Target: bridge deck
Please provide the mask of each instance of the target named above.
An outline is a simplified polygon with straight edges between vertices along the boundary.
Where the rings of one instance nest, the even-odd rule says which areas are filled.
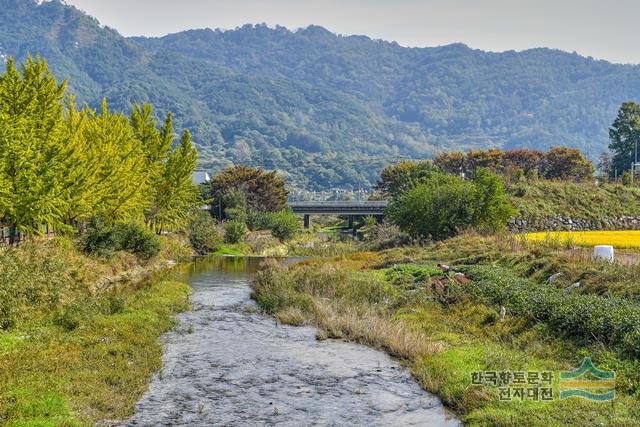
[[[296,214],[311,215],[383,215],[387,205],[387,201],[372,201],[356,202],[350,201],[346,202],[338,201],[328,201],[326,202],[292,202],[288,204]]]

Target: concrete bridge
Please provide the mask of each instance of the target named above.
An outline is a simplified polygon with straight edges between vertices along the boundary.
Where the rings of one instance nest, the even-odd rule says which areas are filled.
[[[293,212],[304,217],[304,227],[309,228],[311,215],[335,215],[348,216],[349,220],[349,229],[353,229],[353,221],[356,216],[374,216],[380,219],[384,216],[384,212],[387,206],[387,201],[314,201],[312,202],[291,202],[289,205]]]

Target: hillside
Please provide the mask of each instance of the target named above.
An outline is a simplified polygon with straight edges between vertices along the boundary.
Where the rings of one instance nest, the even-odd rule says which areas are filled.
[[[33,0],[0,0],[0,55],[22,59],[30,52],[45,55],[57,76],[70,79],[79,100],[95,107],[105,95],[113,107],[127,111],[132,102],[150,101],[159,108],[159,114],[174,111],[178,127],[190,127],[198,144],[203,167],[216,169],[234,162],[281,169],[296,186],[317,189],[332,187],[368,187],[375,181],[382,165],[396,156],[424,158],[439,150],[477,148],[490,146],[546,148],[554,143],[578,147],[594,159],[607,145],[607,130],[621,101],[640,98],[640,67],[613,64],[555,50],[537,49],[520,52],[488,53],[459,44],[432,48],[406,48],[397,44],[358,36],[338,36],[316,25],[298,31],[249,25],[233,30],[193,30],[158,38],[126,38],[74,8],[57,1],[40,3]]]

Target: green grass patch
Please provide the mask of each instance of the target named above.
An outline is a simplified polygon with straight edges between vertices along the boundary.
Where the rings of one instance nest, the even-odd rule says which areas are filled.
[[[240,243],[238,244],[227,244],[219,245],[216,249],[211,255],[222,256],[244,256],[250,253],[250,249],[247,244]]]
[[[102,419],[122,419],[131,415],[136,401],[146,388],[149,376],[161,366],[161,348],[157,341],[158,337],[172,326],[174,313],[188,309],[189,286],[176,282],[161,282],[139,289],[127,291],[123,310],[115,314],[99,312],[84,320],[73,331],[57,325],[31,325],[28,329],[33,338],[25,340],[11,351],[0,356],[0,422],[13,425],[88,425]]]
[[[60,426],[91,425],[100,420],[126,418],[132,414],[135,403],[145,390],[151,373],[159,369],[161,361],[161,349],[156,339],[171,327],[175,313],[188,308],[189,286],[175,282],[136,282],[135,276],[129,281],[108,286],[109,280],[133,268],[141,273],[166,267],[168,261],[180,262],[190,258],[191,252],[181,239],[160,237],[160,254],[142,263],[133,255],[117,251],[111,259],[87,256],[76,250],[71,239],[59,238],[39,244],[24,244],[17,247],[0,248],[0,276],[5,278],[0,284],[0,409],[0,425],[25,426]]]

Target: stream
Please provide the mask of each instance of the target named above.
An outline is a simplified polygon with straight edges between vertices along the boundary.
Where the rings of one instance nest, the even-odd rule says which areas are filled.
[[[137,404],[135,415],[123,424],[127,426],[219,425],[250,426],[260,425],[297,426],[455,426],[461,425],[442,405],[438,398],[422,390],[404,367],[384,353],[361,345],[335,340],[316,341],[314,328],[277,325],[273,318],[257,313],[255,304],[250,298],[250,280],[261,260],[256,258],[238,258],[224,257],[198,260],[182,278],[193,287],[192,300],[193,310],[179,315],[177,327],[162,338],[164,349],[162,370],[152,378],[149,389]]]

